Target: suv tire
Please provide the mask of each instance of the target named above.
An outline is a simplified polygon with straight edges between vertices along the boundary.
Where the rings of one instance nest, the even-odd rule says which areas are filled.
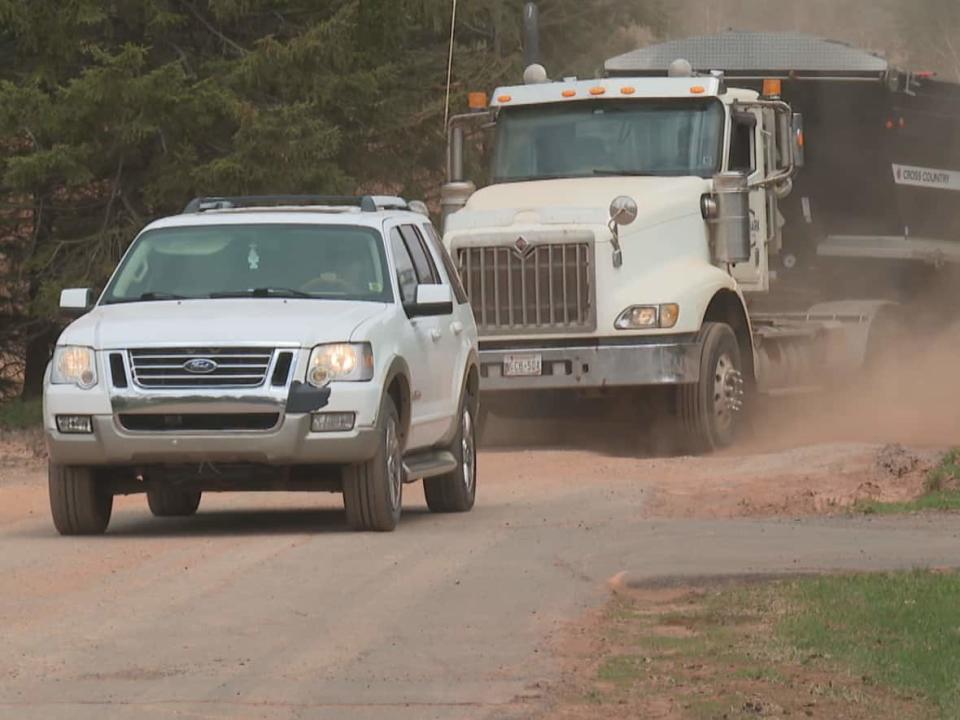
[[[402,439],[399,415],[392,399],[388,395],[383,402],[378,423],[379,440],[376,454],[368,461],[348,466],[343,470],[343,499],[348,523],[353,530],[389,532],[395,529],[399,521],[402,508],[402,492],[404,481]]]
[[[459,428],[450,449],[458,464],[456,469],[448,474],[424,479],[424,493],[429,508],[432,512],[441,513],[466,512],[472,509],[476,495],[477,471],[477,429],[476,424],[477,410],[476,403],[468,393],[461,402]]]
[[[60,535],[100,535],[105,532],[111,518],[113,503],[113,494],[105,491],[98,482],[94,468],[58,465],[50,463],[48,467],[48,482],[51,511],[54,524]]]
[[[196,514],[203,494],[198,491],[186,491],[177,488],[165,487],[151,489],[147,491],[147,500],[150,511],[156,517],[186,517]]]

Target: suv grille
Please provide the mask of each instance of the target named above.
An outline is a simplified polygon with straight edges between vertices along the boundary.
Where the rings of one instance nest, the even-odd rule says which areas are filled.
[[[596,328],[594,297],[593,244],[589,242],[565,242],[533,245],[523,251],[516,245],[461,248],[458,253],[459,269],[473,308],[479,332],[483,335],[507,334],[519,331],[544,333],[569,331],[590,332]]]
[[[133,349],[129,351],[133,380],[138,386],[146,388],[224,387],[256,387],[264,384],[275,350],[267,348],[152,348],[148,349]]]

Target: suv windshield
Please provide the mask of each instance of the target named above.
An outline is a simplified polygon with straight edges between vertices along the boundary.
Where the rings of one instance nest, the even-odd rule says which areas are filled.
[[[512,108],[502,111],[497,124],[497,137],[492,174],[496,182],[609,175],[712,176],[720,167],[724,112],[721,103],[714,99],[672,101],[644,100],[581,102]]]
[[[159,229],[143,233],[124,259],[104,295],[104,303],[228,297],[291,297],[388,302],[392,301],[381,234],[371,228],[325,225],[242,225],[230,224]]]

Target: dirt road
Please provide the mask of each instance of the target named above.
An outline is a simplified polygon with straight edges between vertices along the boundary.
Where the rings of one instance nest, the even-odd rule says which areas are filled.
[[[490,451],[483,455],[479,506],[468,516],[433,516],[427,512],[419,486],[408,486],[402,528],[393,535],[348,533],[336,496],[209,496],[194,519],[163,521],[149,517],[142,497],[120,500],[109,536],[93,539],[56,538],[48,520],[41,467],[7,451],[0,481],[0,718],[442,718],[529,717],[537,714],[560,670],[550,648],[571,620],[605,600],[609,578],[624,570],[633,577],[956,564],[960,518],[881,520],[802,516],[839,505],[860,494],[895,495],[914,482],[917,469],[888,468],[877,445],[839,444],[705,459],[638,459],[585,450]],[[908,455],[923,463],[924,452]]]

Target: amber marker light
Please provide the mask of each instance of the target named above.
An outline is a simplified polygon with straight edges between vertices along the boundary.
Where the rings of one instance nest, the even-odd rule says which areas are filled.
[[[621,94],[626,95],[631,95],[635,94],[636,91],[634,87],[630,87],[629,86],[625,87],[622,87],[620,90]]]
[[[513,100],[511,95],[501,95],[496,99],[501,103],[508,103]]]
[[[603,86],[598,86],[590,89],[590,94],[594,96],[598,96],[606,94],[606,90]]]
[[[763,84],[762,93],[764,97],[780,97],[782,90],[782,81],[778,79],[764,79]]]
[[[482,92],[470,92],[468,95],[468,105],[471,110],[482,110],[486,108],[488,101],[486,93]]]
[[[703,94],[706,92],[706,88],[700,85],[691,87],[690,92],[693,94]]]
[[[571,89],[567,89],[567,90],[562,91],[561,95],[565,98],[572,98],[576,96],[576,91]]]

